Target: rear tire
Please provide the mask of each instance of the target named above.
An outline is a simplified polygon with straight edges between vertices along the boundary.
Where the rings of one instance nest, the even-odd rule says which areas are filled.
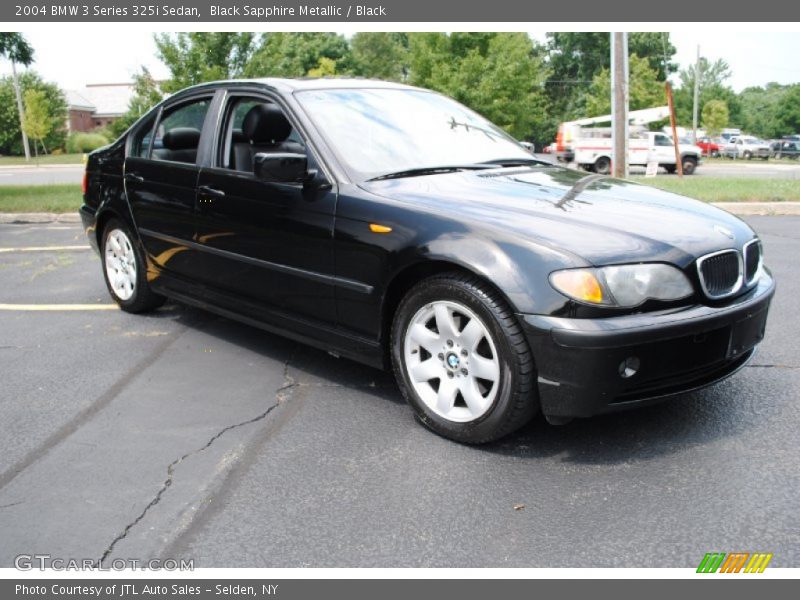
[[[110,295],[123,311],[134,313],[144,312],[156,308],[165,302],[165,298],[153,292],[148,285],[146,262],[128,226],[118,219],[110,219],[106,225],[102,233],[101,252],[104,278]]]
[[[515,314],[495,290],[473,275],[453,272],[425,279],[412,288],[400,303],[393,320],[390,344],[394,374],[403,395],[423,424],[440,435],[462,443],[479,444],[496,440],[523,426],[537,413],[539,408],[533,357]]]
[[[610,174],[611,170],[611,161],[606,157],[599,157],[594,164],[594,171],[599,174],[604,175]]]

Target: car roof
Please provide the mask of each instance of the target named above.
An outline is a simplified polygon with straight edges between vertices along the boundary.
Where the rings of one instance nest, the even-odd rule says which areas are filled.
[[[210,88],[214,89],[220,87],[256,86],[261,85],[275,89],[280,92],[288,93],[305,90],[334,89],[348,89],[371,88],[421,90],[418,88],[399,83],[380,80],[355,77],[351,78],[309,78],[271,78],[235,79],[214,81],[198,84],[184,89],[176,94]]]

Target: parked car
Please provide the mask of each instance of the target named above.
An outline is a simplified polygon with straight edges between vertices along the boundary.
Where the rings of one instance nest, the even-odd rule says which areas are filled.
[[[711,384],[743,368],[762,339],[775,282],[762,263],[762,243],[747,223],[710,205],[628,181],[567,169],[537,160],[498,127],[443,95],[403,85],[353,79],[264,79],[203,84],[175,93],[142,117],[120,139],[88,156],[80,213],[90,242],[99,253],[109,294],[125,312],[151,311],[169,298],[236,319],[369,365],[393,370],[400,389],[422,423],[442,435],[466,443],[488,442],[514,431],[540,411],[553,423],[643,405],[665,396]]]
[[[797,160],[800,156],[800,141],[787,141],[775,141],[771,146],[771,152],[773,157],[777,159],[788,158]]]
[[[704,156],[713,157],[719,157],[721,148],[720,143],[716,141],[709,137],[703,137],[697,140],[697,146],[701,148]]]
[[[724,154],[728,157],[749,160],[753,158],[759,158],[763,160],[768,160],[770,156],[770,145],[762,140],[751,136],[745,136],[731,137],[731,142],[724,147]]]

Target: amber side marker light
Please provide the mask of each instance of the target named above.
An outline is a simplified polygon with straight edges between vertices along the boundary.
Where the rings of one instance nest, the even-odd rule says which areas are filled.
[[[376,233],[389,233],[393,230],[391,227],[379,224],[374,223],[370,223],[369,226],[371,232]]]
[[[577,300],[594,304],[602,304],[604,300],[601,286],[596,277],[590,272],[586,270],[568,270],[555,273],[551,276],[551,281],[555,288],[569,296]]]

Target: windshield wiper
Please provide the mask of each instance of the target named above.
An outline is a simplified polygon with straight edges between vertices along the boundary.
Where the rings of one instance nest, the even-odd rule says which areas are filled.
[[[427,175],[445,173],[450,173],[465,170],[476,170],[492,168],[495,164],[483,163],[473,163],[475,164],[447,165],[427,167],[422,167],[393,172],[373,177],[368,181],[375,181]]]
[[[485,161],[483,164],[500,166],[505,167],[529,165],[546,166],[557,166],[552,163],[536,158],[502,158]]]

